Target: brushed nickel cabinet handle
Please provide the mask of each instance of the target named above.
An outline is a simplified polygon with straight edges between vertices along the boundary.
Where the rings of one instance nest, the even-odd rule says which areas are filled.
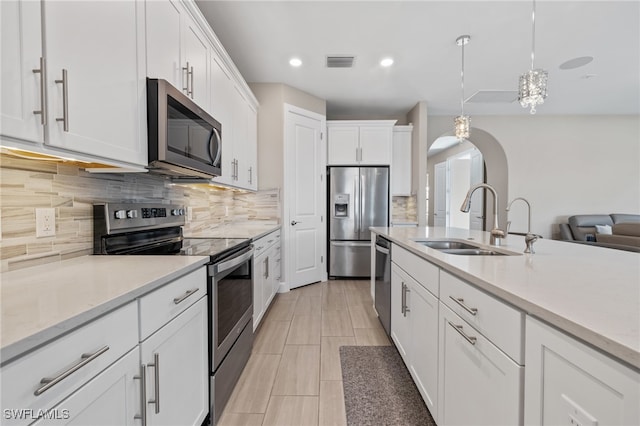
[[[461,325],[457,325],[453,323],[450,321],[448,321],[449,325],[451,326],[472,345],[476,345],[477,338],[472,336],[468,336],[463,330],[463,326]]]
[[[183,76],[187,76],[186,77],[183,81],[184,82],[182,90],[188,95],[189,93],[189,63],[187,60],[186,65],[186,67],[182,67],[183,72]]]
[[[63,128],[65,132],[69,132],[69,124],[68,101],[68,75],[66,69],[62,69],[62,79],[58,80],[59,79],[55,80],[55,83],[62,84],[63,96],[63,118],[56,118],[56,121],[63,121]]]
[[[40,382],[43,386],[39,387],[34,393],[35,396],[38,396],[51,388],[69,376],[94,360],[104,353],[109,350],[109,346],[105,346],[91,354],[85,353],[81,355],[81,360],[54,378],[42,378]]]
[[[189,93],[192,99],[194,98],[194,69],[192,65],[190,68],[189,74],[190,76],[190,85],[191,87]]]
[[[46,75],[45,66],[46,66],[44,57],[40,57],[40,69],[32,69],[33,73],[40,73],[40,95],[41,105],[40,110],[34,110],[33,113],[41,116],[41,125],[46,125],[46,106],[45,95]]]
[[[474,316],[477,314],[478,310],[477,308],[471,308],[466,305],[463,298],[456,298],[453,296],[449,296],[449,297],[466,311],[472,315]]]
[[[147,411],[146,402],[147,398],[146,393],[146,365],[140,365],[140,375],[132,377],[136,380],[140,380],[141,386],[141,399],[140,397],[141,405],[141,414],[136,414],[133,419],[140,419],[142,426],[147,426]]]
[[[154,386],[155,398],[147,402],[155,405],[155,412],[157,415],[160,411],[160,402],[159,379],[159,354],[155,352],[154,357],[154,362],[146,365],[154,368]]]
[[[174,298],[173,301],[175,305],[179,304],[186,299],[195,293],[199,290],[199,288],[195,288],[185,292],[185,294],[179,297]]]

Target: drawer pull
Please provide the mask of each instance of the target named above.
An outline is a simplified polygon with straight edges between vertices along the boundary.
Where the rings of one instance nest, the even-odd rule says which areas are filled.
[[[461,325],[457,325],[449,321],[448,320],[449,325],[453,327],[460,335],[464,337],[464,339],[468,341],[470,344],[475,345],[477,340],[477,338],[472,336],[468,336],[463,330],[463,326]]]
[[[179,297],[174,298],[173,301],[176,305],[180,303],[199,290],[199,288],[196,288],[189,290],[183,295]]]
[[[479,309],[475,308],[471,308],[464,304],[464,299],[462,298],[456,298],[452,296],[448,296],[466,311],[472,315],[476,315]]]
[[[57,384],[95,359],[104,353],[109,350],[109,346],[105,346],[92,354],[82,354],[80,361],[71,367],[54,378],[42,378],[40,383],[44,385],[37,389],[34,393],[35,397],[40,395]]]
[[[140,419],[142,426],[147,426],[147,419],[146,398],[147,400],[146,391],[146,365],[142,364],[140,368],[140,375],[133,376],[133,379],[141,381],[141,414],[136,414],[133,419]]]

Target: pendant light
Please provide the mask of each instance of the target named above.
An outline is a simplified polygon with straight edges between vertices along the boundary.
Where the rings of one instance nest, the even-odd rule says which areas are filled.
[[[461,142],[465,139],[468,139],[470,135],[470,117],[464,115],[464,47],[470,40],[470,35],[461,35],[456,40],[456,44],[461,47],[462,54],[461,67],[461,114],[454,119],[455,128],[454,129],[456,138]]]
[[[527,72],[521,75],[519,79],[519,83],[518,100],[523,108],[530,107],[530,114],[535,114],[537,105],[543,104],[547,94],[547,88],[548,72],[542,69],[536,69],[534,65],[535,53],[535,0],[533,0],[532,19],[532,39],[531,62],[531,69]]]

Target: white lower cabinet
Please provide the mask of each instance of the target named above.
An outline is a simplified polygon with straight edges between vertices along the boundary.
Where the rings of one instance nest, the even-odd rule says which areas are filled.
[[[57,406],[43,414],[40,420],[36,421],[33,425],[88,425],[95,424],[128,426],[141,424],[135,417],[141,413],[140,385],[139,376],[140,371],[139,362],[139,353],[136,347],[127,354],[74,393]]]
[[[523,383],[524,367],[517,364],[445,305],[440,302],[439,373],[439,407],[437,421],[438,425],[516,425],[523,423]]]
[[[391,295],[391,336],[403,359],[415,383],[432,416],[437,419],[438,349],[437,345],[438,337],[438,299],[400,267],[392,262]]]
[[[558,330],[532,317],[526,317],[526,352],[527,366],[525,378],[525,425],[557,425],[561,424],[590,426],[601,425],[640,425],[640,373],[591,348]]]
[[[253,266],[254,270],[253,293],[253,329],[256,330],[269,307],[278,289],[281,275],[280,270],[280,230],[277,230],[267,235],[262,237],[254,242],[255,248]]]

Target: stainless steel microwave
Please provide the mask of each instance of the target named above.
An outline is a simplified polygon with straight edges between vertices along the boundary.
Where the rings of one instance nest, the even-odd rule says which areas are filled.
[[[147,78],[148,157],[149,161],[148,169],[152,172],[175,177],[212,178],[221,174],[222,149],[222,125],[196,104],[188,97],[165,80]]]

